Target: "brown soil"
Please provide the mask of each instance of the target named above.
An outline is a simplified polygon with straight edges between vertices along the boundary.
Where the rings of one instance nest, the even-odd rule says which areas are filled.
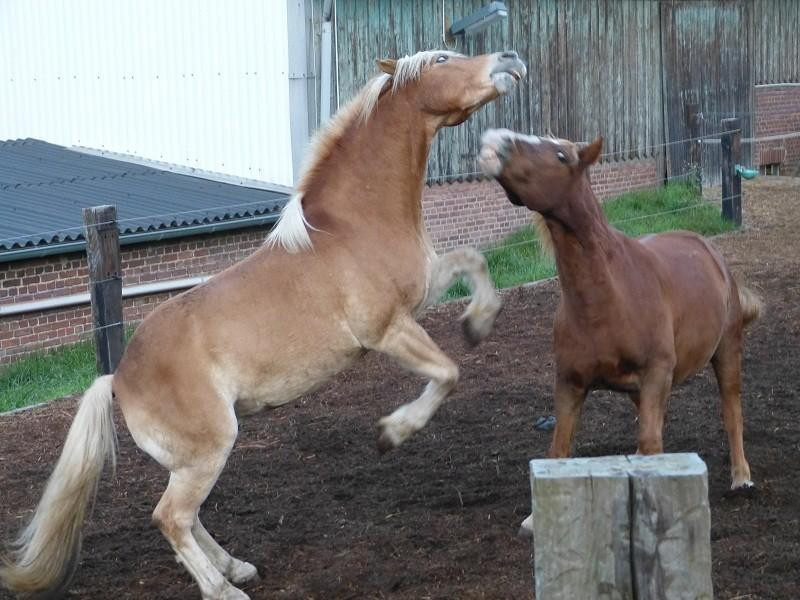
[[[532,429],[535,418],[551,413],[551,322],[558,295],[557,281],[505,292],[505,308],[490,339],[473,351],[465,349],[456,320],[462,306],[452,303],[429,311],[422,323],[463,370],[457,390],[428,426],[399,449],[381,458],[375,448],[376,419],[419,394],[423,383],[374,354],[321,391],[289,406],[242,421],[239,443],[201,515],[207,527],[227,549],[257,566],[263,579],[244,588],[254,598],[304,599],[361,598],[532,598],[531,545],[514,537],[519,523],[530,512],[527,461],[544,455],[551,435]],[[800,285],[797,275],[800,247],[800,179],[769,178],[747,186],[747,230],[716,240],[735,270],[767,299],[768,314],[748,333],[744,366],[745,445],[757,488],[750,493],[729,495],[728,452],[714,380],[707,370],[674,391],[665,433],[666,451],[697,451],[709,466],[715,591],[719,599],[791,598],[800,596],[800,409],[797,402],[800,385]],[[137,449],[121,423],[118,474],[104,476],[94,514],[86,526],[83,557],[69,597],[120,600],[130,598],[198,599],[198,591],[149,519],[165,484],[167,474]],[[7,541],[34,505],[74,413],[74,398],[26,412],[0,417],[0,534]],[[627,398],[608,393],[595,393],[586,405],[575,449],[576,456],[620,454],[635,451],[634,410]]]

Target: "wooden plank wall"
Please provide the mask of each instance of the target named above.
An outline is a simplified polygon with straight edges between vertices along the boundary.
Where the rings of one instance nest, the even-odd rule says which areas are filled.
[[[752,62],[755,84],[800,83],[800,2],[793,0],[757,0],[753,6],[752,25]]]
[[[333,107],[335,111],[338,73],[338,105],[346,103],[377,71],[373,61],[380,56],[396,57],[426,49],[446,48],[470,54],[515,49],[529,67],[529,76],[515,93],[482,109],[466,125],[442,131],[432,149],[428,175],[433,178],[465,176],[475,172],[480,135],[488,127],[505,127],[529,133],[548,133],[582,142],[603,134],[609,159],[623,160],[655,156],[667,177],[684,173],[689,144],[669,146],[668,161],[663,165],[664,142],[687,138],[684,104],[688,98],[698,98],[704,117],[702,133],[718,132],[721,118],[735,116],[743,117],[745,136],[749,136],[753,83],[765,78],[788,80],[797,79],[800,1],[756,0],[506,0],[509,17],[482,34],[443,41],[443,27],[485,5],[484,0],[336,0]],[[315,70],[319,72],[319,21],[323,0],[310,0],[316,57]],[[707,144],[709,178],[718,180],[718,144]],[[781,44],[770,44],[764,40],[780,35]]]
[[[709,0],[686,2],[661,2],[661,15],[665,136],[670,144],[667,148],[667,175],[673,177],[686,173],[690,152],[689,130],[685,115],[686,102],[697,102],[702,116],[700,123],[700,136],[721,132],[721,119],[734,117],[741,118],[742,138],[751,136],[753,118],[753,72],[750,61],[749,25],[752,13],[752,2],[748,0],[732,0],[724,2]],[[704,139],[702,145],[703,181],[711,186],[720,183],[720,147],[718,138]],[[742,145],[742,160],[749,163],[750,145]]]

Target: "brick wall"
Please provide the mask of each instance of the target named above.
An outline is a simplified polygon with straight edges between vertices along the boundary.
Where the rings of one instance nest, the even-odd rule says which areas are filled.
[[[627,191],[657,186],[662,182],[658,170],[658,162],[653,158],[602,163],[593,168],[591,172],[592,186],[595,193],[602,201],[619,195]]]
[[[527,209],[511,205],[499,184],[486,180],[433,184],[424,189],[423,211],[435,248],[440,252],[466,245],[486,247],[530,222]],[[248,255],[262,243],[267,231],[265,227],[122,247],[123,286],[213,274]],[[87,292],[88,271],[84,253],[73,254],[0,264],[0,304],[10,304]],[[0,318],[0,364],[33,350],[50,348],[84,339],[92,328],[89,306],[77,306],[29,314]],[[604,163],[592,170],[593,184],[599,196],[605,198],[635,187],[645,187],[657,184],[655,160]],[[137,323],[171,293],[124,299],[125,323]]]
[[[529,223],[530,218],[527,209],[514,206],[508,201],[502,188],[494,181],[482,180],[434,184],[425,188],[423,199],[423,210],[427,225],[437,251],[449,250],[462,245],[485,247]],[[656,159],[644,159],[603,163],[593,168],[591,174],[593,188],[599,199],[606,199],[620,194],[624,191],[659,185]]]
[[[800,167],[800,130],[800,84],[788,84],[784,85],[771,85],[755,86],[755,110],[756,114],[755,135],[757,139],[766,137],[779,136],[793,132],[796,136],[756,142],[753,157],[759,166],[777,163],[781,164],[781,174],[791,174]]]
[[[248,255],[262,243],[268,228],[262,227],[235,232],[206,235],[156,243],[122,247],[121,254],[123,285],[128,286],[152,282],[214,274]],[[88,292],[88,272],[85,254],[74,253],[17,262],[0,263],[0,304],[10,304]],[[91,314],[88,305],[64,308],[0,318],[0,364],[33,350],[50,348],[84,339],[91,328]],[[156,306],[172,294],[163,293],[125,299],[123,305],[124,321],[132,323],[140,321]]]
[[[452,182],[438,183],[425,187],[423,195],[423,212],[427,227],[437,252],[449,250],[462,246],[484,247],[521,228],[529,222],[528,210],[512,205],[507,199],[504,191],[501,186],[493,181],[480,179],[468,182]]]

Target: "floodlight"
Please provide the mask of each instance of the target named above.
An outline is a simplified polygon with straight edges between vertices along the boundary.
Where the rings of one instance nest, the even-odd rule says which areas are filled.
[[[492,24],[507,17],[508,12],[504,2],[494,1],[452,24],[450,31],[451,35],[472,35],[480,32],[484,30]]]

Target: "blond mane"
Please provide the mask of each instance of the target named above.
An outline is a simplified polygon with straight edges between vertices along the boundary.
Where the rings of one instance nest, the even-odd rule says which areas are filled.
[[[538,240],[543,253],[551,258],[554,257],[554,249],[553,240],[549,229],[543,216],[537,212],[531,212],[532,223],[537,233]]]
[[[397,60],[394,75],[383,73],[370,80],[353,99],[340,110],[334,116],[315,136],[310,146],[309,152],[297,184],[295,196],[284,208],[279,219],[266,238],[265,244],[271,247],[280,246],[291,253],[312,249],[312,245],[308,230],[312,229],[304,217],[302,210],[302,195],[308,190],[310,183],[319,171],[322,164],[328,160],[347,129],[357,118],[362,124],[366,123],[373,112],[381,96],[391,83],[391,89],[393,94],[409,82],[418,80],[424,68],[432,63],[440,55],[458,56],[457,53],[446,51],[423,51],[410,56],[406,56]]]

